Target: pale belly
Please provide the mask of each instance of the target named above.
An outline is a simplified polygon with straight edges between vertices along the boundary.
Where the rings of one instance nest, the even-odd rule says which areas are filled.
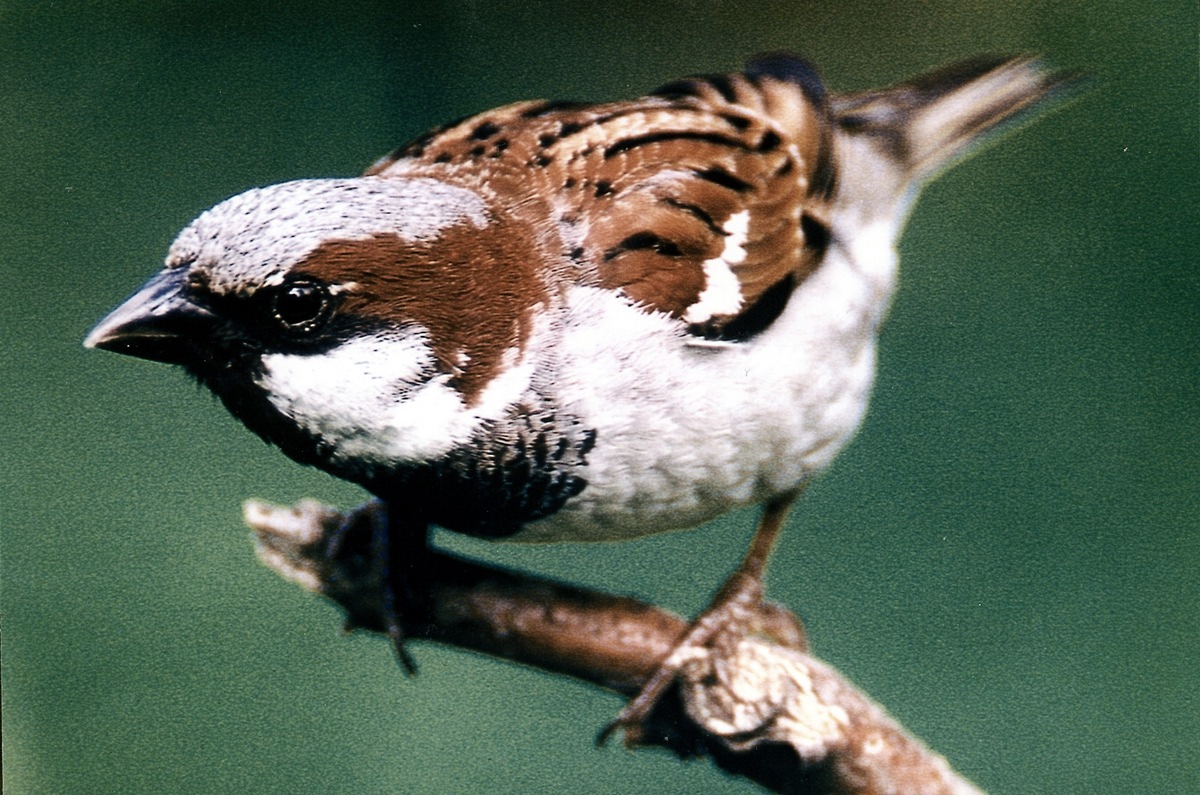
[[[846,445],[863,419],[874,377],[876,332],[890,290],[879,291],[836,262],[802,284],[779,319],[766,331],[749,342],[712,347],[689,345],[669,318],[646,314],[604,292],[581,288],[573,295],[557,389],[562,404],[596,431],[596,446],[587,459],[587,487],[553,515],[529,524],[510,539],[514,541],[604,541],[696,526],[741,505],[758,503],[803,485]]]

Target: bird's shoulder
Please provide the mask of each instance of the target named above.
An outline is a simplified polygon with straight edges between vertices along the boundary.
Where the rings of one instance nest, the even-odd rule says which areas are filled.
[[[637,304],[681,318],[693,334],[718,340],[750,337],[776,317],[791,289],[818,265],[827,237],[825,222],[834,180],[832,143],[819,84],[806,81],[803,63],[798,74],[779,67],[677,80],[640,99],[598,104],[534,101],[517,103],[453,122],[427,133],[378,161],[366,173],[372,176],[424,175],[469,185],[514,214],[538,215],[535,222],[552,225],[580,279],[621,292]]]

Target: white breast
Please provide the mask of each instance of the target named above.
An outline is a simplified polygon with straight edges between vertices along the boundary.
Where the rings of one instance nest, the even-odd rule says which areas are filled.
[[[606,540],[695,526],[740,505],[759,502],[801,485],[830,462],[862,422],[874,375],[876,334],[895,279],[894,226],[883,226],[855,236],[853,248],[831,247],[821,267],[798,287],[780,318],[766,331],[747,343],[692,345],[678,322],[663,314],[648,314],[609,290],[578,286],[570,293],[556,388],[563,407],[597,430],[596,448],[588,455],[587,488],[552,516],[531,524],[512,540]]]

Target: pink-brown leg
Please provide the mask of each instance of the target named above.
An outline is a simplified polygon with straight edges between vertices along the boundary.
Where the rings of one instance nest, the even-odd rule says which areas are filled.
[[[746,555],[741,564],[720,588],[709,605],[692,623],[687,631],[646,682],[638,694],[630,700],[616,718],[601,731],[596,741],[603,743],[618,728],[625,730],[627,744],[636,744],[645,721],[677,675],[688,650],[709,646],[718,635],[727,632],[745,632],[759,625],[763,604],[763,579],[767,563],[791,505],[798,492],[791,492],[767,503]]]

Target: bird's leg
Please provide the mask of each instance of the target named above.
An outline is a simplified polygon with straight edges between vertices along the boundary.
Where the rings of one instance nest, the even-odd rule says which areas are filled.
[[[377,583],[378,597],[369,616],[350,610],[347,616],[345,628],[374,627],[381,629],[391,641],[399,663],[410,676],[416,673],[415,662],[407,650],[403,619],[408,612],[419,613],[424,598],[423,565],[428,549],[428,523],[399,518],[391,506],[375,501],[347,514],[326,541],[325,558],[329,560],[355,560],[359,564],[353,568],[357,575]]]
[[[798,492],[792,491],[767,503],[746,555],[741,564],[720,588],[707,608],[698,616],[634,697],[627,704],[617,717],[602,730],[597,739],[602,744],[617,728],[624,729],[627,744],[637,744],[646,721],[692,651],[709,646],[719,635],[729,632],[743,633],[759,624],[760,615],[763,611],[763,581],[766,565],[790,507]]]
[[[381,612],[387,635],[391,641],[399,662],[408,675],[416,675],[417,667],[406,646],[407,636],[403,628],[402,617],[412,619],[427,615],[429,595],[430,571],[428,564],[430,523],[419,517],[403,515],[399,520],[394,518],[382,528],[377,528],[373,540],[379,559],[387,562]]]
[[[410,581],[408,577],[398,576],[397,569],[404,563],[413,571],[421,569],[419,565],[413,566],[412,553],[423,554],[427,549],[428,527],[423,528],[418,536],[421,540],[419,547],[405,541],[409,540],[412,528],[401,527],[399,522],[388,521],[374,527],[371,540],[373,556],[376,560],[386,561],[386,569],[383,573],[383,589],[380,610],[385,632],[391,642],[398,661],[408,675],[413,676],[417,671],[416,663],[406,648],[407,637],[401,619],[405,607],[412,607],[419,597],[417,584]]]

